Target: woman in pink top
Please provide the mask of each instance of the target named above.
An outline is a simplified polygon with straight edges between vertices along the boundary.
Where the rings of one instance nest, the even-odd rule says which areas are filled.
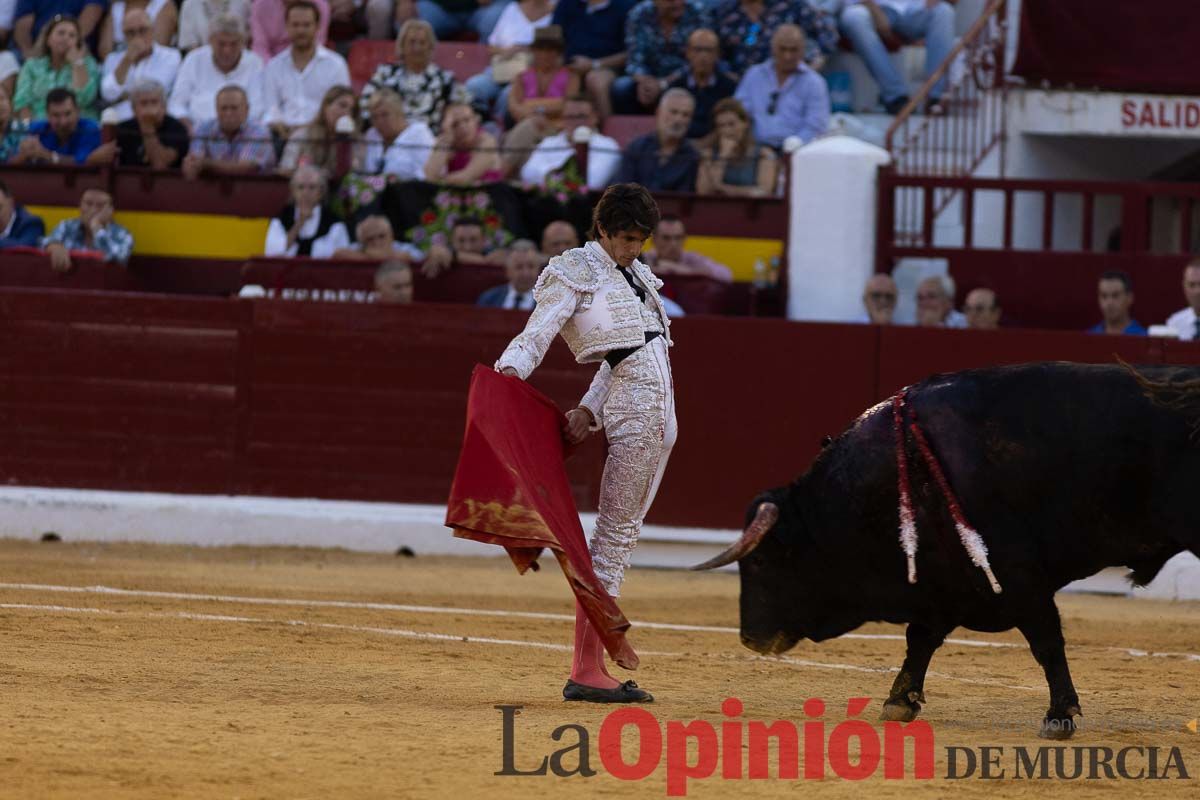
[[[262,58],[264,64],[291,45],[285,25],[285,11],[291,3],[284,0],[253,0],[250,13],[250,25],[252,41],[251,49]],[[330,14],[328,0],[306,0],[317,7],[319,15],[318,45],[325,46],[327,39]]]
[[[561,113],[566,97],[575,95],[580,89],[580,76],[564,67],[563,57],[565,45],[560,25],[550,25],[537,30],[531,48],[533,56],[533,65],[521,73],[511,85],[508,103],[508,112],[516,123],[534,114],[557,118]]]
[[[432,182],[456,185],[472,185],[497,181],[503,179],[496,137],[481,128],[478,114],[469,105],[461,103],[450,103],[446,108],[434,149],[425,165],[425,178]]]

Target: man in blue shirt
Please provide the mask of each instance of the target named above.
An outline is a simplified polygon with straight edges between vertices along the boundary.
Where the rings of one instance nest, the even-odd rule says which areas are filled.
[[[1143,326],[1131,317],[1131,307],[1134,301],[1131,277],[1123,271],[1112,270],[1102,274],[1098,286],[1098,299],[1103,318],[1102,322],[1088,329],[1088,333],[1107,334],[1146,335],[1147,331]]]
[[[787,24],[779,27],[772,38],[772,59],[747,69],[734,96],[744,105],[754,122],[755,138],[762,143],[779,149],[787,137],[796,136],[806,143],[827,130],[830,114],[830,101],[825,80],[804,63],[805,41],[802,30],[797,25]]]
[[[42,163],[85,164],[90,163],[92,154],[101,145],[101,134],[98,125],[93,121],[80,117],[76,97],[71,90],[59,87],[47,93],[47,119],[35,121],[30,127],[28,136],[21,143],[11,163],[16,164]]]
[[[695,107],[694,99],[686,89],[672,88],[663,94],[656,113],[656,131],[634,139],[626,148],[614,183],[637,182],[652,191],[669,191],[694,192],[700,154],[685,138]]]
[[[551,23],[561,27],[564,34],[565,44],[564,56],[567,67],[580,76],[585,91],[593,97],[599,118],[606,119],[612,112],[610,91],[617,74],[623,70],[627,56],[625,48],[625,27],[628,14],[639,0],[558,0]]]
[[[15,199],[5,182],[0,181],[0,250],[12,247],[38,247],[45,232],[44,221],[15,203]]]
[[[35,42],[44,25],[57,15],[68,15],[78,20],[83,40],[87,40],[96,29],[107,6],[107,0],[17,0],[14,12],[13,39],[25,59],[37,55],[32,52]]]

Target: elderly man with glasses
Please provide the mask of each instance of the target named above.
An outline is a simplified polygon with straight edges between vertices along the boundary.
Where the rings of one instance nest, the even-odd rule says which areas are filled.
[[[830,101],[825,79],[803,62],[805,51],[805,37],[799,26],[788,24],[779,27],[772,38],[772,58],[747,70],[734,94],[747,110],[754,122],[756,141],[780,149],[786,137],[797,136],[804,144],[826,131],[830,115]]]
[[[143,9],[131,9],[122,18],[122,29],[127,45],[123,51],[111,53],[105,60],[101,85],[101,95],[104,101],[113,105],[121,121],[132,119],[134,115],[130,91],[131,87],[147,81],[157,82],[169,93],[174,83],[181,61],[181,56],[178,50],[154,42],[152,20]]]

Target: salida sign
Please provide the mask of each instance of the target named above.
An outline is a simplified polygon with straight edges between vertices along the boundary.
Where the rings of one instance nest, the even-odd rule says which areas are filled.
[[[1200,131],[1200,102],[1191,100],[1171,99],[1154,99],[1150,98],[1132,99],[1127,98],[1121,102],[1121,124],[1124,129],[1131,130],[1143,129],[1160,131],[1183,130],[1193,130]]]
[[[508,777],[592,778],[602,771],[625,782],[645,780],[665,765],[667,796],[687,796],[690,781],[763,779],[814,780],[833,778],[854,781],[875,777],[891,780],[969,779],[1132,780],[1191,779],[1181,751],[1176,747],[1126,747],[1118,749],[1093,746],[993,747],[945,747],[947,774],[935,776],[935,736],[928,722],[885,722],[879,727],[859,718],[871,703],[868,697],[847,700],[847,720],[830,726],[823,720],[825,701],[811,697],[802,708],[807,719],[798,725],[788,720],[764,721],[742,719],[744,704],[736,698],[727,698],[721,705],[723,720],[660,721],[652,712],[638,707],[623,707],[609,713],[600,724],[594,752],[592,731],[582,724],[568,723],[555,728],[548,743],[525,731],[518,736],[517,721],[522,705],[496,705],[501,714],[501,765],[494,775]]]

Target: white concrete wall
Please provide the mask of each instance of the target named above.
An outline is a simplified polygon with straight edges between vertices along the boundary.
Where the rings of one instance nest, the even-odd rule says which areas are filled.
[[[864,313],[861,300],[864,283],[873,272],[878,168],[890,160],[885,150],[849,136],[832,135],[817,140],[795,151],[791,157],[792,178],[789,211],[789,282],[788,315],[790,319],[836,321],[854,321]]]
[[[294,546],[340,548],[368,552],[395,552],[401,545],[411,548],[418,557],[428,555],[504,556],[503,548],[455,538],[443,524],[445,509],[440,506],[276,498],[153,494],[26,487],[0,487],[0,538],[36,539],[51,531],[66,541],[121,541],[203,546]],[[685,568],[704,561],[732,543],[741,532],[730,530],[646,526],[633,556],[634,567]],[[1172,559],[1149,588],[1133,592],[1123,578],[1124,569],[1107,570],[1090,579],[1073,584],[1067,589],[1181,600],[1200,600],[1200,560],[1187,553]],[[596,516],[581,515],[585,531],[590,533]]]

